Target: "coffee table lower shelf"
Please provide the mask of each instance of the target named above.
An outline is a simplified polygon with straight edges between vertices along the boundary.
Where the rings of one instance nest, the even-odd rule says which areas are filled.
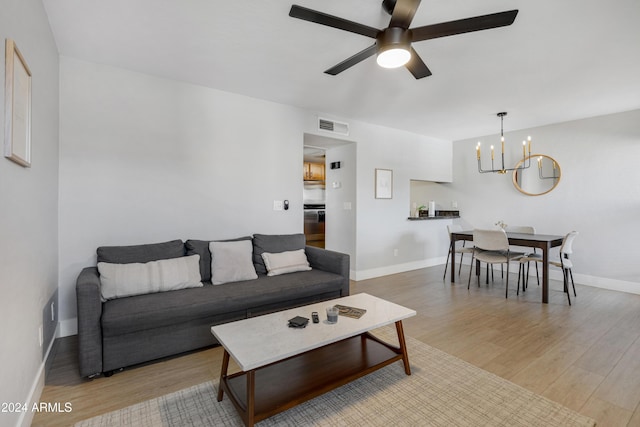
[[[384,342],[368,332],[273,363],[253,370],[227,375],[229,356],[228,351],[224,352],[218,401],[222,400],[225,391],[247,427],[343,385],[397,361],[403,360],[406,375],[411,375],[403,334],[401,322],[396,322],[400,348]]]

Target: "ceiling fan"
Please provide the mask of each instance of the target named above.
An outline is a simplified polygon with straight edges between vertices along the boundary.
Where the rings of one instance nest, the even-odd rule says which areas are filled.
[[[375,39],[374,44],[325,71],[328,75],[336,75],[375,54],[379,65],[388,68],[395,68],[403,65],[418,79],[431,75],[432,73],[410,44],[414,42],[511,25],[514,21],[519,10],[512,10],[425,26],[414,28],[409,28],[421,0],[383,0],[382,5],[385,11],[391,15],[391,20],[387,28],[379,29],[331,15],[296,5],[292,5],[289,16],[354,33]]]

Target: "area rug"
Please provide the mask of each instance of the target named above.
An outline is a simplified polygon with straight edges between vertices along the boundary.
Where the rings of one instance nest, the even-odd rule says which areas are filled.
[[[559,404],[412,338],[406,337],[412,372],[411,376],[405,375],[402,363],[398,362],[256,424],[261,427],[272,426],[436,426],[546,427],[595,426],[595,421]],[[144,426],[154,427],[223,426],[244,426],[228,398],[216,402],[218,381],[214,380],[77,423],[76,427]],[[376,335],[390,342],[397,342],[394,329],[384,328],[375,331]]]

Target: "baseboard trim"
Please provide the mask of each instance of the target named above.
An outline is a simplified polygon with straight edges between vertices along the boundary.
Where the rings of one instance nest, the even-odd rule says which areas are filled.
[[[592,276],[580,274],[574,274],[574,282],[580,284],[605,289],[622,292],[636,294],[640,294],[640,283]],[[559,273],[559,280],[562,280],[562,275]]]
[[[26,400],[28,410],[22,412],[16,425],[22,427],[27,427],[31,426],[35,413],[31,410],[39,401],[45,383],[46,365],[60,328],[60,324],[58,323],[52,339],[49,344],[44,358],[39,368]]]
[[[444,269],[445,257],[406,263],[372,269],[351,272],[352,280],[357,281],[410,271],[433,266],[441,265]],[[574,274],[574,282],[578,284],[610,290],[635,294],[640,294],[640,283],[580,274]],[[562,281],[563,277],[562,272],[558,269],[549,270],[549,279]],[[517,265],[512,264],[509,271],[517,274]],[[465,259],[463,263],[468,271],[469,262]],[[535,267],[530,270],[530,275],[535,276]],[[496,265],[494,269],[498,270],[501,268]],[[463,275],[465,269],[463,266]],[[460,265],[456,262],[456,266]],[[515,270],[511,269],[515,266]]]
[[[364,280],[394,274],[430,267],[438,265],[443,265],[446,260],[446,257],[437,257],[439,258],[434,258],[416,261],[371,269],[358,271],[354,271],[353,276],[352,275],[354,281]]]

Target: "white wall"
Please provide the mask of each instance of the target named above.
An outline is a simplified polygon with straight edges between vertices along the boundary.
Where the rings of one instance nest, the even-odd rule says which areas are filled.
[[[0,37],[3,53],[5,38],[13,38],[32,72],[32,168],[24,168],[0,156],[0,347],[0,402],[20,402],[29,404],[31,399],[39,398],[43,383],[43,349],[40,345],[38,330],[43,320],[43,310],[47,302],[55,294],[57,283],[58,247],[58,55],[43,7],[39,0],[4,0],[2,4],[0,16]],[[0,425],[5,426],[21,423],[28,424],[33,415],[29,410],[26,414],[0,412]],[[0,67],[0,99],[4,100],[5,60]],[[5,116],[1,114],[0,125],[4,136]]]
[[[60,281],[61,319],[75,319],[75,280],[82,267],[94,265],[97,246],[149,243],[175,239],[222,239],[257,233],[302,233],[302,113],[294,108],[106,66],[63,57],[61,61],[60,255]],[[289,211],[273,211],[273,200],[290,200]]]
[[[316,113],[291,107],[70,58],[62,57],[60,67],[60,304],[63,335],[75,334],[75,280],[82,267],[95,265],[95,251],[98,246],[146,243],[175,239],[219,239],[257,233],[297,233],[303,231],[302,188],[302,152],[305,133],[318,134]],[[344,230],[366,235],[363,243],[336,240],[335,248],[352,254],[352,269],[390,266],[416,260],[426,255],[424,238],[407,237],[397,258],[386,249],[396,245],[398,231],[406,235],[417,232],[406,220],[410,178],[451,180],[451,143],[404,132],[338,118],[351,124],[349,139],[357,143],[326,154],[344,162],[344,169],[327,173],[329,180],[341,179],[343,191],[329,192],[336,202],[352,201],[352,212],[342,210],[339,230],[329,230],[332,234]],[[380,204],[373,199],[373,173],[375,167],[395,168],[394,199]],[[290,211],[273,212],[273,200],[290,200]],[[384,229],[382,233],[369,234],[374,228]],[[380,225],[397,223],[391,230]]]
[[[409,221],[410,207],[410,180],[415,179],[437,181],[452,181],[452,153],[451,142],[382,127],[369,126],[358,130],[357,163],[358,200],[357,207],[357,258],[355,262],[357,280],[433,265],[443,261],[442,254],[446,257],[448,242],[446,230],[446,221]],[[376,199],[374,181],[376,168],[393,170],[393,199]]]
[[[458,201],[464,223],[470,226],[491,228],[500,219],[510,225],[534,225],[539,233],[563,234],[576,229],[580,234],[575,242],[575,275],[577,282],[632,292],[640,293],[640,265],[636,260],[638,253],[635,236],[640,235],[640,170],[637,165],[640,154],[640,110],[633,111],[505,133],[507,152],[521,150],[519,142],[529,135],[533,138],[532,151],[550,156],[557,160],[562,170],[562,178],[557,188],[545,195],[532,197],[520,193],[513,187],[511,175],[478,174],[475,145],[481,139],[484,147],[499,139],[499,134],[454,142],[454,178],[452,184],[447,184],[451,193],[449,197]]]
[[[327,214],[326,231],[326,248],[332,250],[349,254],[351,258],[351,268],[353,277],[355,266],[354,261],[357,257],[356,248],[356,209],[357,191],[356,170],[357,166],[356,153],[356,142],[332,148],[326,150],[326,210]],[[333,162],[341,162],[341,168],[332,170],[329,165]]]

